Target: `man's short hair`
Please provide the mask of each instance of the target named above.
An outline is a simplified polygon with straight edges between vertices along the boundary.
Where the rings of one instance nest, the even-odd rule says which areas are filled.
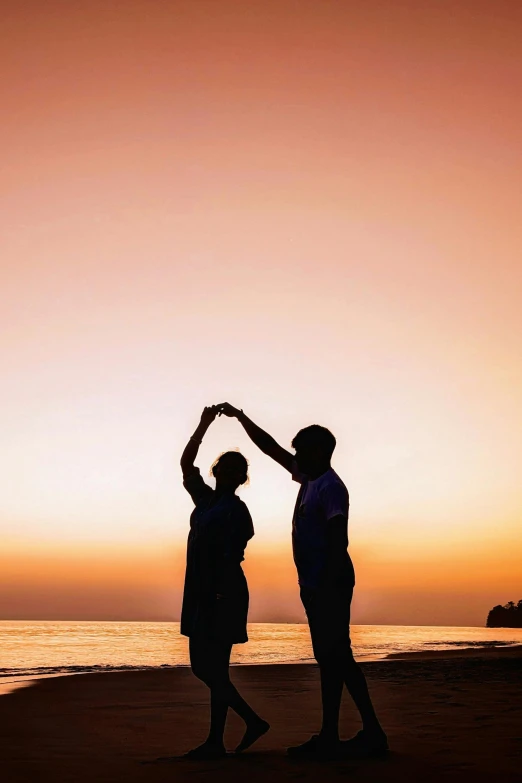
[[[301,448],[312,449],[316,448],[322,451],[330,457],[331,457],[336,446],[336,440],[333,434],[327,428],[314,424],[300,430],[296,435],[292,441],[292,447],[296,450]]]

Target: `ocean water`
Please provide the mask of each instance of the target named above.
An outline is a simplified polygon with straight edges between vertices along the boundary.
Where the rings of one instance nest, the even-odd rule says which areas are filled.
[[[29,678],[94,671],[105,671],[138,668],[188,666],[188,640],[179,634],[179,623],[104,622],[46,622],[2,621],[0,625],[0,683],[6,691],[8,684]],[[453,627],[362,625],[352,627],[353,648],[358,660],[381,660],[388,656],[420,651],[499,646],[522,644],[522,629],[489,629],[477,627]],[[308,628],[302,624],[250,624],[249,629],[250,642],[233,647],[233,660],[235,664],[278,663],[307,663],[313,660]]]

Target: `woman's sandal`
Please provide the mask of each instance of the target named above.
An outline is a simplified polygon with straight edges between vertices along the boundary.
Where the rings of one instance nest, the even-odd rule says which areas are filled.
[[[222,746],[215,746],[208,743],[203,743],[203,744],[191,750],[184,754],[183,758],[198,761],[208,761],[220,759],[226,757],[227,753],[225,748]]]

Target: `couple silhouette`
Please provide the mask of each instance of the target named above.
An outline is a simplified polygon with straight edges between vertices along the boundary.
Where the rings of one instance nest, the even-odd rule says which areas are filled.
[[[241,565],[247,544],[254,534],[252,519],[246,505],[235,492],[248,481],[248,462],[240,452],[228,451],[219,456],[210,469],[215,481],[215,490],[206,484],[194,463],[203,437],[216,416],[235,417],[257,447],[283,467],[300,486],[292,521],[292,540],[301,598],[309,625],[314,654],[320,670],[322,706],[322,725],[320,731],[302,744],[288,749],[288,755],[299,758],[328,759],[344,756],[366,757],[385,754],[388,748],[387,739],[374,710],[364,675],[353,656],[350,638],[350,608],[355,581],[353,565],[347,550],[349,499],[347,488],[330,464],[337,440],[329,430],[316,424],[298,431],[291,444],[296,454],[287,451],[240,410],[227,403],[204,408],[198,427],[190,438],[181,458],[183,483],[196,505],[191,515],[180,632],[189,637],[191,670],[210,690],[210,728],[206,742],[187,753],[185,757],[201,760],[217,759],[226,755],[223,736],[229,707],[245,721],[245,733],[235,752],[243,752],[271,728],[241,696],[228,675],[232,645],[246,642],[249,596],[247,583]],[[342,743],[339,737],[339,713],[344,684],[348,690],[361,716],[362,730],[354,737]]]

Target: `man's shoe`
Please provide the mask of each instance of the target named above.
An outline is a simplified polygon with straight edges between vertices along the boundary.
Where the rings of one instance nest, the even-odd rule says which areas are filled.
[[[386,756],[389,750],[387,738],[385,732],[372,734],[367,731],[360,730],[357,735],[349,740],[341,742],[342,750],[342,756],[346,758],[378,758]]]

